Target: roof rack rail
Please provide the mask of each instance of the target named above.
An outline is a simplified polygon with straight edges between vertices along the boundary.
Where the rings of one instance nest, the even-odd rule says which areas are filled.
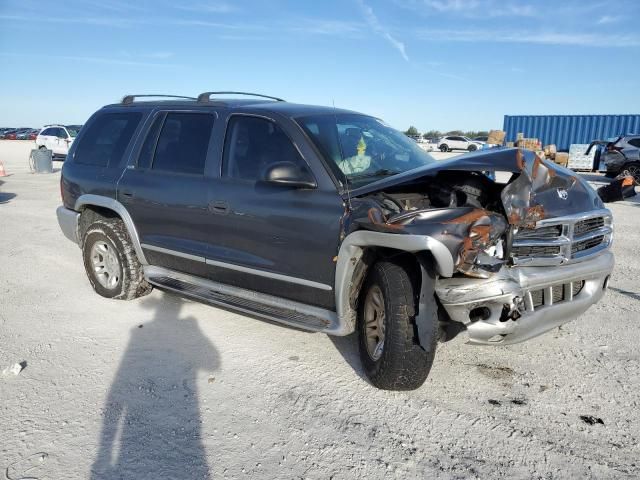
[[[227,91],[214,91],[210,92],[204,92],[197,96],[197,101],[202,103],[206,103],[210,101],[210,95],[239,95],[252,96],[274,100],[280,102],[285,102],[285,100],[277,97],[270,96],[259,94],[247,92]]]
[[[193,97],[183,96],[172,95],[152,94],[143,94],[141,95],[127,95],[122,98],[121,104],[130,104],[134,102],[136,98],[149,97],[172,98],[178,99],[197,100]]]

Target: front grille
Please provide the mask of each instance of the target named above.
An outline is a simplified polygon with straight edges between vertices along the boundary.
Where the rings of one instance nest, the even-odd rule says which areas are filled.
[[[590,249],[598,246],[603,243],[605,236],[598,236],[589,239],[573,243],[571,250],[572,254]]]
[[[523,246],[513,247],[512,254],[517,257],[538,256],[551,256],[560,254],[560,246],[551,246],[543,245],[541,246]]]
[[[610,245],[612,232],[610,215],[606,214],[574,220],[570,217],[560,218],[552,223],[545,221],[536,228],[520,228],[515,235],[511,250],[511,256],[515,264],[538,265],[559,265],[575,258],[582,258]]]
[[[518,232],[517,237],[519,240],[530,239],[544,239],[555,238],[559,237],[562,233],[562,225],[552,225],[533,229],[522,229]]]
[[[591,232],[597,230],[605,225],[604,218],[602,217],[596,217],[577,222],[574,226],[574,236],[578,237]]]

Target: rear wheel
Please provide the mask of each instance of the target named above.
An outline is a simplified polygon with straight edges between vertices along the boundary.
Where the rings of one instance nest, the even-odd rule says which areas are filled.
[[[411,268],[400,263],[384,260],[373,265],[362,292],[358,312],[359,347],[362,364],[369,379],[378,388],[392,390],[411,390],[420,387],[426,380],[434,359],[438,332],[435,300],[429,305],[428,320],[432,325],[428,330],[433,332],[424,347],[420,345],[415,321],[417,300],[419,292],[419,283]]]
[[[83,237],[82,246],[85,269],[90,282],[94,290],[103,297],[128,300],[148,294],[153,289],[144,278],[141,265],[137,257],[125,226],[120,218],[102,218],[89,225]]]
[[[627,171],[633,176],[637,183],[640,183],[640,162],[633,162],[625,164],[622,170]]]

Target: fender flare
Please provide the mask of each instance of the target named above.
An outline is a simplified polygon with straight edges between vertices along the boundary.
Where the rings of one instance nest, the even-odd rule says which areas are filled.
[[[112,198],[104,196],[92,194],[83,194],[75,201],[74,210],[78,212],[82,212],[86,206],[97,206],[109,209],[118,214],[123,221],[131,239],[134,249],[139,260],[142,265],[149,265],[143,252],[137,230],[133,221],[129,213],[121,203]]]
[[[444,244],[430,236],[420,235],[407,235],[386,233],[360,230],[352,233],[345,238],[340,247],[337,261],[335,279],[335,292],[337,315],[345,335],[355,330],[357,313],[351,306],[350,293],[354,271],[364,252],[364,248],[373,246],[389,248],[414,253],[428,251],[433,255],[436,272],[442,277],[451,277],[454,272],[454,260],[451,254]]]

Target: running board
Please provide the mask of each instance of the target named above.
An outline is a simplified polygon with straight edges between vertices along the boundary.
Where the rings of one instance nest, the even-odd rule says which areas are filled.
[[[309,331],[320,332],[340,336],[350,334],[339,321],[336,312],[278,297],[223,284],[156,266],[143,266],[144,275],[148,282],[154,285],[206,303],[227,307],[234,310]]]

